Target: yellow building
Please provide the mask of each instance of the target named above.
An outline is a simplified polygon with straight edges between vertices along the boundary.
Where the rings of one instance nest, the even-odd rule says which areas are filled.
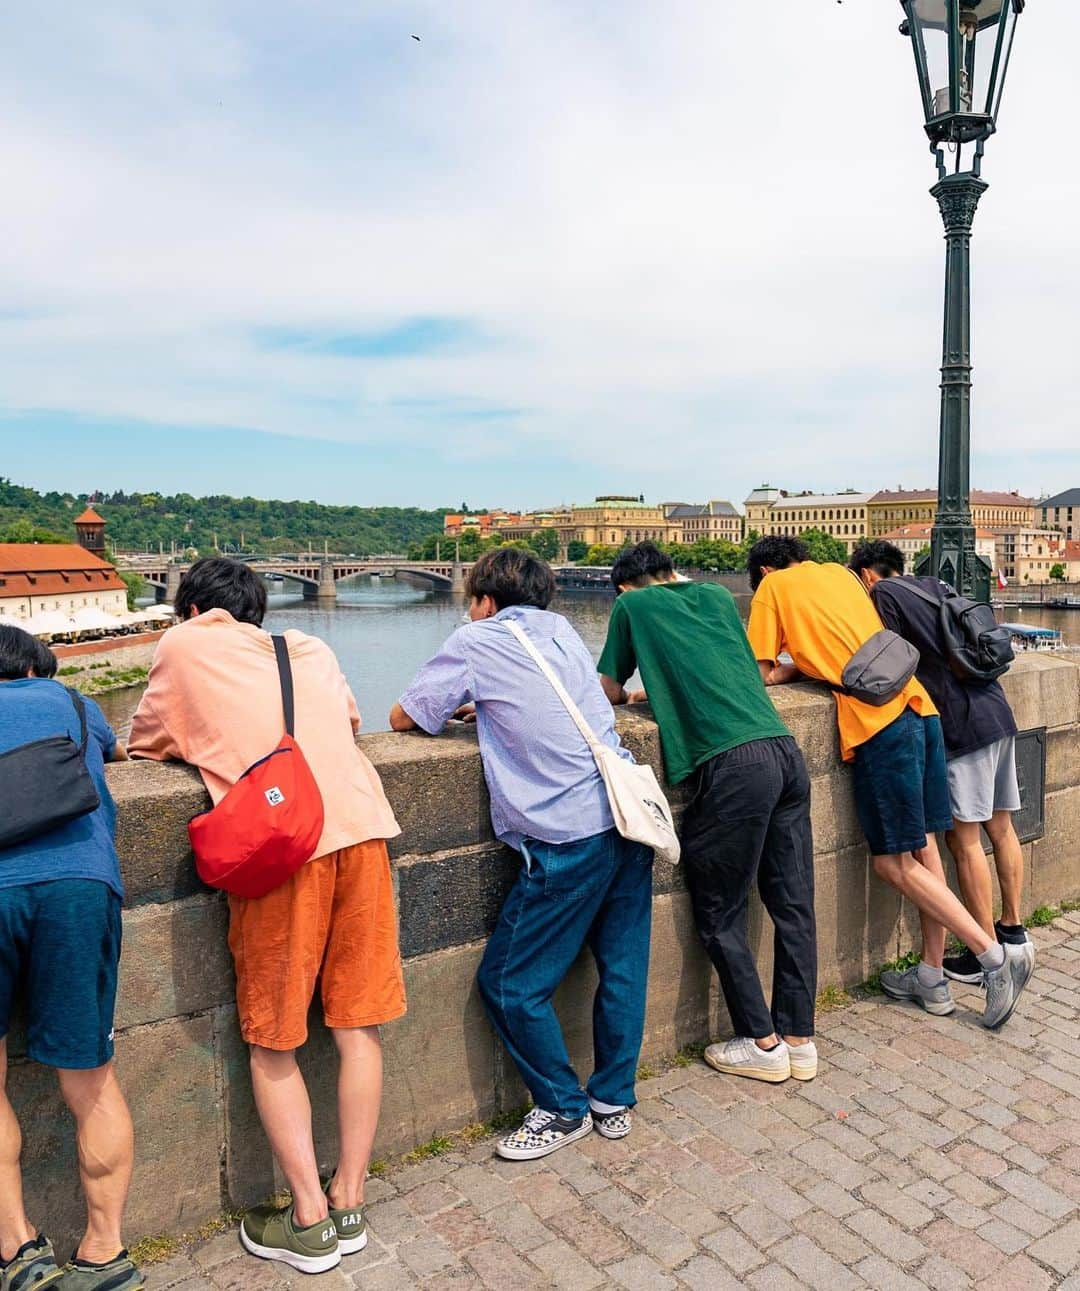
[[[1078,544],[1068,544],[1061,532],[1045,529],[1028,529],[1019,531],[1016,536],[1016,547],[1013,578],[1020,584],[1050,583],[1050,571],[1057,563],[1065,566],[1068,579],[1069,553],[1068,548]]]
[[[676,503],[662,504],[668,522],[680,524],[682,535],[678,540],[685,545],[692,545],[701,539],[726,541],[737,545],[741,543],[744,535],[744,518],[729,500],[712,500],[702,504],[688,504]]]
[[[871,497],[868,505],[869,533],[873,539],[904,525],[934,523],[937,509],[937,492],[932,490],[898,490],[880,491]],[[1034,528],[1035,523],[1035,502],[1012,491],[1008,493],[972,490],[969,497],[973,526],[999,534],[1008,529]]]
[[[817,495],[808,493],[797,495],[783,496],[771,506],[761,531],[796,536],[812,529],[826,533],[845,544],[849,553],[867,536],[867,509],[871,495],[848,490],[834,495]],[[747,523],[750,527],[748,506]]]
[[[1044,529],[1059,529],[1068,541],[1080,540],[1080,488],[1075,488],[1042,500],[1037,504],[1039,514],[1038,521]]]
[[[787,495],[783,491],[768,484],[763,484],[752,491],[744,503],[745,519],[745,533],[756,531],[759,535],[771,532],[770,514],[772,506]]]
[[[573,541],[583,542],[587,545],[609,545],[617,547],[646,540],[658,542],[681,542],[683,534],[682,524],[667,517],[663,506],[648,504],[639,498],[618,495],[596,497],[593,504],[572,507],[567,515],[560,516],[557,525],[561,547]]]

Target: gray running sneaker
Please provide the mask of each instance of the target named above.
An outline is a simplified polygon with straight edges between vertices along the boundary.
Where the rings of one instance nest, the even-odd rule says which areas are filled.
[[[57,1265],[51,1243],[45,1236],[40,1234],[35,1238],[23,1244],[7,1264],[0,1264],[0,1291],[45,1291],[45,1288],[57,1286],[64,1275],[63,1270]]]
[[[998,1029],[1009,1019],[1023,990],[1029,981],[1035,967],[1035,949],[1032,943],[1027,942],[1020,944],[1006,944],[1002,946],[1006,958],[1000,968],[983,973],[987,997],[982,1025],[989,1029]]]
[[[882,991],[892,999],[913,1001],[930,1014],[941,1016],[952,1014],[956,1008],[948,982],[944,977],[938,984],[932,987],[926,987],[919,981],[917,965],[902,972],[891,970],[882,973],[880,979]]]
[[[65,1266],[63,1279],[58,1285],[61,1291],[115,1291],[137,1291],[145,1286],[145,1280],[124,1249],[112,1260],[103,1264],[93,1264],[75,1259]],[[38,1284],[29,1284],[32,1288]]]

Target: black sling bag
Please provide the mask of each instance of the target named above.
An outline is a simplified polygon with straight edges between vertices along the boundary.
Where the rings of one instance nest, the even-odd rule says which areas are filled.
[[[68,694],[79,718],[81,740],[78,744],[66,733],[27,743],[0,755],[0,864],[4,858],[2,850],[47,833],[95,810],[100,804],[100,798],[84,761],[88,735],[85,706],[78,692],[69,689]]]

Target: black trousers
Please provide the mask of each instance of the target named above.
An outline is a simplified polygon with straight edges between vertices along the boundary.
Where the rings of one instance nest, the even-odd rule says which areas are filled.
[[[803,757],[793,737],[779,737],[751,742],[715,756],[697,769],[697,790],[682,819],[682,861],[699,934],[716,970],[736,1034],[759,1039],[773,1032],[791,1035],[813,1035],[817,969],[812,832],[810,818],[810,783]],[[747,901],[755,879],[764,905],[774,925],[773,1007],[768,1008],[747,935]]]

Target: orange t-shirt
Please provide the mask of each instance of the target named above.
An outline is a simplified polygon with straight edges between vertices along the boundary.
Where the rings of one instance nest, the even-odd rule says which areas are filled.
[[[806,562],[767,574],[753,597],[748,628],[749,641],[758,661],[775,662],[783,651],[789,653],[800,672],[811,678],[840,686],[842,672],[854,653],[883,627],[873,603],[856,576],[842,564]],[[897,697],[878,707],[835,691],[842,758],[851,762],[855,749],[892,723],[909,706],[926,718],[938,713],[924,687],[913,677]]]
[[[237,621],[225,610],[214,608],[168,630],[158,644],[146,689],[133,719],[128,749],[132,756],[162,761],[176,758],[196,766],[215,805],[251,764],[273,750],[283,734],[284,724],[276,659],[270,635],[258,627]],[[317,638],[292,630],[285,633],[293,676],[295,699],[295,735],[323,797],[325,821],[315,858],[368,840],[391,838],[401,833],[374,767],[354,742],[361,718],[352,693],[329,646]]]

